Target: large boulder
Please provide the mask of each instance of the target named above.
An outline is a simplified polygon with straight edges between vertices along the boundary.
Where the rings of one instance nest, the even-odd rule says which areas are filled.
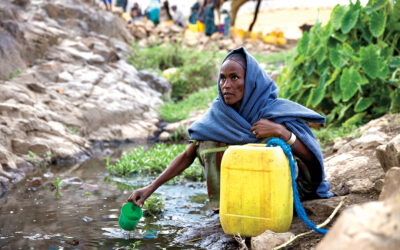
[[[399,179],[399,168],[394,168],[394,170],[388,171],[385,178],[385,185],[384,190],[387,189],[390,194],[385,195],[386,199],[379,201],[371,202],[361,205],[356,205],[344,211],[316,249],[364,249],[379,250],[383,249],[392,250],[398,249],[400,242],[400,204]]]

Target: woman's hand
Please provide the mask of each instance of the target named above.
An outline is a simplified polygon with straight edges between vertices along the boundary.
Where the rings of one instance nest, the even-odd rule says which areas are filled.
[[[252,132],[257,139],[260,139],[270,137],[279,137],[283,139],[285,141],[289,140],[290,136],[291,136],[291,132],[288,130],[282,125],[271,121],[267,119],[260,119],[258,122],[254,123],[251,129]]]
[[[129,196],[128,201],[134,203],[136,206],[143,207],[143,204],[148,197],[154,192],[150,185],[135,191]]]

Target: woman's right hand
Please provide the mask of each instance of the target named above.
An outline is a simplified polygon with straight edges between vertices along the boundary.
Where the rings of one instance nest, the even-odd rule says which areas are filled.
[[[143,204],[148,197],[153,193],[153,191],[150,186],[145,186],[147,187],[144,187],[135,191],[129,196],[128,201],[134,203],[136,206],[143,207]]]

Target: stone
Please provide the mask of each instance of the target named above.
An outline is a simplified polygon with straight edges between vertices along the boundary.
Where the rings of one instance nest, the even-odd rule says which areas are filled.
[[[355,249],[378,250],[384,249],[391,250],[396,250],[400,244],[400,192],[396,191],[391,198],[381,201],[369,202],[362,205],[355,205],[345,210],[336,221],[329,232],[317,246],[316,250],[331,249]]]
[[[57,80],[55,81],[60,82],[69,82],[73,80],[74,79],[72,75],[72,73],[71,75],[68,71],[64,71],[59,74],[58,75]]]
[[[338,205],[343,198],[343,197],[339,196],[335,196],[328,199],[318,199],[310,200],[302,202],[302,204],[308,216],[312,215],[321,218],[327,218],[331,215],[334,210]]]
[[[25,184],[28,188],[36,188],[42,185],[43,181],[42,178],[38,177],[34,177],[32,178],[27,180]]]
[[[133,35],[137,38],[140,39],[146,38],[147,36],[147,32],[145,28],[143,27],[137,27],[135,30]]]
[[[382,145],[377,148],[376,151],[376,156],[378,159],[384,171],[386,172],[392,167],[396,166],[400,166],[400,134],[399,134],[391,140],[386,145]]]
[[[42,84],[38,83],[27,83],[28,88],[33,91],[39,93],[43,94],[44,93],[46,92],[46,88]]]
[[[372,149],[370,154],[366,153],[362,155],[356,150],[351,150],[346,153],[338,153],[325,159],[325,168],[326,178],[331,184],[331,191],[339,195],[343,195],[347,192],[342,192],[343,188],[351,193],[351,192],[360,193],[366,193],[375,190],[374,183],[377,180],[383,178],[384,173],[374,155]]]
[[[95,191],[99,189],[99,186],[96,184],[91,184],[85,183],[83,184],[78,188],[81,189],[85,191],[89,191],[91,192]]]
[[[0,80],[7,79],[13,72],[17,72],[18,70],[22,70],[26,68],[26,64],[23,59],[23,56],[21,52],[21,46],[18,42],[12,35],[2,28],[0,26]]]
[[[171,91],[171,87],[169,82],[163,77],[158,76],[157,74],[153,72],[154,73],[148,72],[143,70],[138,72],[138,76],[141,80],[145,82],[153,89],[169,97],[170,97]]]
[[[260,250],[270,250],[284,243],[289,240],[295,236],[294,234],[290,232],[282,233],[276,233],[269,230],[268,230],[256,237],[252,237],[251,240],[251,249]]]
[[[396,195],[400,190],[400,167],[391,167],[386,173],[385,177],[384,186],[380,195],[379,198],[380,201],[388,199],[392,196]]]

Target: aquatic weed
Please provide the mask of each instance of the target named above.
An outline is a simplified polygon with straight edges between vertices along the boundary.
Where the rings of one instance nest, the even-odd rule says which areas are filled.
[[[158,196],[160,195],[158,194],[152,194],[152,196],[148,198],[145,202],[143,206],[145,209],[144,214],[148,216],[149,215],[154,217],[158,215],[163,212],[164,206],[164,200]]]
[[[107,168],[110,174],[117,176],[130,176],[134,174],[145,175],[157,175],[164,171],[175,157],[186,149],[186,145],[175,144],[169,145],[162,143],[157,143],[151,148],[146,150],[142,145],[129,152],[125,152],[119,160],[112,165],[109,158],[106,159]],[[183,172],[182,176],[194,180],[202,180],[202,169],[197,159],[189,168],[188,168]]]

